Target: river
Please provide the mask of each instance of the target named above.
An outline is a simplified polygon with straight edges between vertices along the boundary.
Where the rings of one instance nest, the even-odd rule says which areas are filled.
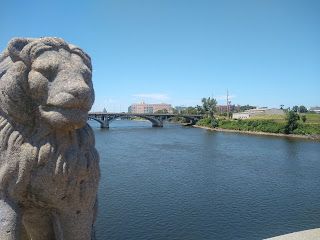
[[[131,239],[144,240],[170,239],[193,240],[211,239],[224,240],[231,239],[239,240],[262,239],[292,232],[320,227],[320,142],[313,142],[309,140],[269,136],[261,136],[211,131],[174,124],[165,124],[163,128],[152,128],[150,122],[122,120],[112,122],[109,129],[101,129],[97,122],[89,121],[96,135],[96,147],[100,154],[100,163],[102,175],[98,192],[99,196],[99,213],[95,225],[97,239],[102,240],[127,240]]]

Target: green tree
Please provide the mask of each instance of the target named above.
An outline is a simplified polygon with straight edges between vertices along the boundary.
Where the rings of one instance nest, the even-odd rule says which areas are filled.
[[[179,114],[179,111],[173,108],[172,111],[173,114]]]
[[[168,112],[168,110],[166,109],[161,109],[163,110],[159,110],[154,113],[167,114]]]
[[[181,111],[182,114],[184,114],[197,115],[198,113],[197,109],[194,107],[190,107],[192,106],[188,107],[187,109]]]
[[[204,98],[200,101],[202,101],[202,107],[204,114],[205,114],[209,117],[214,118],[214,114],[216,111],[216,106],[217,102],[216,99],[212,98],[208,97],[210,98]]]
[[[211,126],[214,128],[217,128],[219,126],[219,122],[218,119],[214,118],[213,118],[211,122]]]
[[[303,115],[301,118],[303,122],[304,123],[305,123],[307,118],[306,115]]]
[[[196,107],[197,111],[197,114],[204,114],[204,110],[203,110],[202,106],[197,105]]]
[[[196,125],[208,127],[213,128],[211,127],[215,128],[219,126],[219,123],[217,119],[213,119],[209,117],[210,118],[204,118],[200,120],[196,123]]]
[[[241,112],[248,110],[256,108],[255,107],[248,105],[243,105],[245,106],[240,106],[239,111],[240,112]]]
[[[284,105],[282,103],[280,106],[280,109],[283,109]]]
[[[285,133],[287,134],[291,133],[296,129],[298,128],[298,121],[300,118],[298,114],[297,114],[293,111],[289,111],[286,117],[287,122],[285,128]]]
[[[292,109],[293,112],[297,112],[298,110],[298,106],[293,106]]]
[[[308,111],[306,107],[302,105],[299,107],[299,112],[302,113],[306,113]]]

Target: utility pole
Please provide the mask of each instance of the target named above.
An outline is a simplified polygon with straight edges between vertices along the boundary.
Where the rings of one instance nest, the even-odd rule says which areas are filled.
[[[227,119],[229,119],[229,107],[228,94],[228,88],[227,90]]]

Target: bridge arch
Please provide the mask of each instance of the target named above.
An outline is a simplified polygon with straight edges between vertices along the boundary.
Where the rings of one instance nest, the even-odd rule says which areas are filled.
[[[190,124],[194,125],[196,122],[200,120],[200,118],[194,117],[184,116],[182,117],[190,121]],[[164,121],[168,121],[174,118],[180,117],[178,116],[172,116],[165,119],[167,120]]]
[[[95,117],[89,116],[88,115],[88,119],[91,119],[96,121],[100,123],[101,128],[109,128],[109,123],[99,119]]]
[[[152,123],[152,127],[163,127],[163,122],[160,121],[155,118],[153,118],[148,116],[137,116],[142,118],[143,118],[151,122]],[[135,115],[131,115],[136,117],[138,117]]]
[[[115,115],[112,117],[110,117],[102,119],[95,117],[89,116],[88,119],[91,119],[96,121],[100,123],[102,129],[103,128],[109,128],[109,124],[115,120],[120,118],[130,116],[135,117],[139,117],[147,120],[151,122],[152,123],[152,127],[163,127],[163,121],[157,119],[152,117],[146,116],[138,116],[133,114],[131,115],[127,115],[129,114],[124,115],[118,114],[120,115]]]

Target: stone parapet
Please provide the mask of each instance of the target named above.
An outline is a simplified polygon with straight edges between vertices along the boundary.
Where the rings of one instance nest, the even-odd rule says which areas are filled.
[[[320,238],[320,228],[316,228],[318,229],[314,229],[297,232],[283,235],[270,238],[264,240],[319,240]]]

